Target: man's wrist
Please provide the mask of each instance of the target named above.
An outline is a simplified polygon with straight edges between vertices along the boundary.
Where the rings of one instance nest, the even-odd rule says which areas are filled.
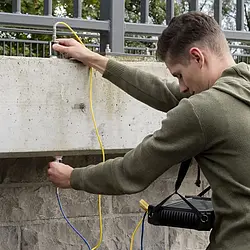
[[[96,53],[93,53],[93,57],[92,55],[91,57],[88,62],[89,62],[89,66],[92,67],[98,71],[102,74],[103,74],[106,69],[107,65],[109,59],[108,58]]]

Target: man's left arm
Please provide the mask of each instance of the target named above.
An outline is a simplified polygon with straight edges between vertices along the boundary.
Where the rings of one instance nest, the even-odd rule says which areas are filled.
[[[174,165],[195,156],[204,150],[205,144],[205,138],[201,124],[194,110],[193,106],[188,99],[183,99],[178,106],[167,113],[167,118],[162,123],[162,127],[157,131],[151,135],[147,136],[136,148],[126,153],[124,157],[120,157],[101,163],[82,168],[77,168],[72,171],[70,182],[72,188],[79,190],[83,190],[90,193],[111,195],[128,194],[136,193],[142,191],[167,170]]]

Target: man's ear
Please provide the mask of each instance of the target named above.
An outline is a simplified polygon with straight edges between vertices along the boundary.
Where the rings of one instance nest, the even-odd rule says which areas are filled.
[[[204,56],[200,49],[196,47],[192,47],[191,49],[190,47],[189,53],[191,60],[193,60],[198,64],[201,69],[204,63]]]

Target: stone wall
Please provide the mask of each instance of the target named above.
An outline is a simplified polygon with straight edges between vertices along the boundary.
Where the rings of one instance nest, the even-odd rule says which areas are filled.
[[[55,187],[48,182],[46,174],[47,164],[53,158],[47,157],[39,158],[18,158],[0,159],[0,206],[1,210],[0,217],[0,250],[7,250],[77,250],[88,249],[66,223],[60,212],[55,195]],[[104,232],[102,246],[98,249],[105,250],[111,249],[124,250],[129,249],[131,235],[137,223],[143,214],[138,202],[142,198],[153,205],[160,201],[173,191],[175,178],[178,168],[173,167],[144,191],[135,195],[115,196],[102,196]],[[90,243],[93,248],[99,238],[99,221],[97,206],[97,196],[83,192],[71,190],[61,190],[61,199],[64,210],[71,221]],[[204,250],[208,241],[208,233],[162,227],[156,227],[145,223],[145,249],[152,250]],[[181,192],[187,194],[196,194],[207,184],[203,179],[201,188],[197,188],[194,183],[196,179],[196,168],[192,166],[181,188]],[[70,164],[74,167],[83,167],[101,161],[101,156],[68,156],[63,159],[65,163]],[[140,249],[140,231],[137,232],[134,249]],[[112,158],[117,155],[109,155],[108,158]]]

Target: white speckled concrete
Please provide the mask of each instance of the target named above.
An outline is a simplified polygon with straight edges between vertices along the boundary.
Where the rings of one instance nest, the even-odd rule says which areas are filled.
[[[1,97],[0,106],[1,121],[0,140],[0,157],[55,154],[56,151],[64,154],[91,153],[99,151],[99,145],[94,131],[89,108],[89,90],[88,69],[81,64],[61,59],[50,59],[7,57],[0,57],[0,93]],[[166,115],[147,106],[132,98],[103,78],[99,73],[95,72],[93,78],[93,103],[97,124],[106,150],[111,152],[122,151],[135,147],[146,135],[159,128],[161,121]],[[165,67],[162,63],[152,62],[131,62],[129,63],[163,77],[166,73]],[[83,111],[74,107],[83,102],[87,108]]]

